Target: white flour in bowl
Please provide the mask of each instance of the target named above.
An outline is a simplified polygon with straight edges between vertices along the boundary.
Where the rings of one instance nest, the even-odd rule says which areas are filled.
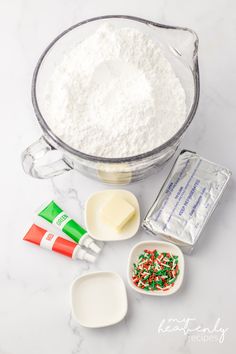
[[[46,88],[45,97],[46,120],[53,132],[66,143],[72,147],[82,152],[100,157],[125,157],[137,155],[151,150],[159,146],[173,136],[183,124],[186,118],[185,93],[171,66],[156,43],[141,32],[132,28],[115,28],[107,24],[102,26],[90,37],[79,43],[64,56],[60,64],[56,66]]]

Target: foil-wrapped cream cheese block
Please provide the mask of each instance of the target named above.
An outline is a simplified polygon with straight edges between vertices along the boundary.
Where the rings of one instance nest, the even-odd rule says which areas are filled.
[[[216,206],[229,180],[231,173],[228,169],[207,160],[195,153],[187,150],[183,150],[177,159],[154,203],[144,219],[142,226],[151,233],[159,236],[180,246],[185,253],[190,253],[198,239],[203,228]]]

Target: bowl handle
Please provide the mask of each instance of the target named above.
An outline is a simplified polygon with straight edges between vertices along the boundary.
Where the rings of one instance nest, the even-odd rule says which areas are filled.
[[[72,169],[72,167],[66,162],[62,156],[58,157],[58,153],[61,153],[53,147],[45,140],[44,135],[35,142],[28,147],[22,154],[22,162],[23,168],[25,172],[33,177],[42,179],[46,178],[50,178],[61,174]],[[55,161],[55,155],[57,156]]]

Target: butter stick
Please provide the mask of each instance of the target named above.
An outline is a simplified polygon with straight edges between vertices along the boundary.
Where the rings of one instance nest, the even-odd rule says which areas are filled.
[[[104,222],[108,225],[114,229],[118,230],[116,231],[121,231],[123,227],[127,224],[134,215],[136,210],[135,209],[132,205],[119,195],[114,195],[106,204],[101,211],[102,217]]]

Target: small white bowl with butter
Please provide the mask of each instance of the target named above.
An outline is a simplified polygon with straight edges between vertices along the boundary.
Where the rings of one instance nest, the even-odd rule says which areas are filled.
[[[87,230],[90,236],[99,241],[115,241],[128,239],[134,236],[138,231],[140,223],[140,212],[138,200],[133,193],[125,190],[104,190],[91,195],[86,202],[85,211],[85,221]]]

